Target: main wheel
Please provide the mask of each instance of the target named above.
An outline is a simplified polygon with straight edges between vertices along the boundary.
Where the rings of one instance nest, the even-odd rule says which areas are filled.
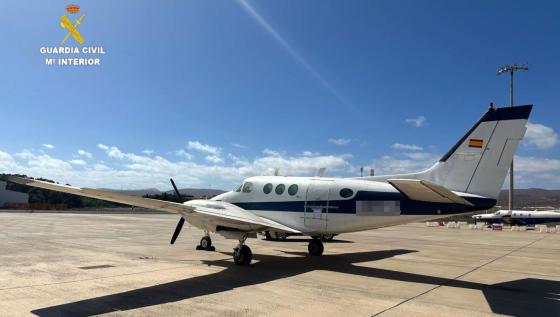
[[[286,240],[287,238],[287,234],[284,232],[276,232],[276,238],[279,240]]]
[[[212,245],[212,241],[210,237],[211,236],[205,236],[203,237],[202,237],[199,244],[201,249],[209,251],[214,251],[215,249]]]
[[[310,255],[319,256],[323,254],[324,248],[323,243],[318,239],[313,239],[309,242],[308,246],[308,250]]]
[[[248,265],[251,263],[252,257],[252,252],[251,250],[248,246],[244,245],[240,248],[242,249],[236,248],[234,249],[234,253],[233,258],[234,256],[234,262],[238,265]]]

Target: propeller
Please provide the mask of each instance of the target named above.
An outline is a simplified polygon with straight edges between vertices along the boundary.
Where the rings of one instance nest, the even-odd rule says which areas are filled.
[[[177,225],[170,242],[172,244],[174,244],[182,228],[185,221],[184,217],[181,217]],[[179,201],[181,200],[181,197],[179,192],[172,178],[170,178],[170,181],[174,189],[176,195]]]
[[[182,217],[181,217],[178,223],[171,240],[170,243],[173,244],[174,244],[182,228],[185,221],[186,220]]]

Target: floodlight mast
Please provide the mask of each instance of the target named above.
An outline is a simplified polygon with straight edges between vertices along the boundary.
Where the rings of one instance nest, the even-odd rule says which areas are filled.
[[[527,64],[514,64],[512,65],[507,65],[499,67],[497,74],[498,76],[506,73],[510,74],[509,96],[510,102],[510,107],[514,107],[513,90],[513,80],[515,71],[527,71],[528,69]],[[514,164],[513,159],[510,166],[510,173],[509,190],[508,194],[509,198],[509,203],[508,205],[510,214],[514,207],[514,196],[513,192],[514,188]]]

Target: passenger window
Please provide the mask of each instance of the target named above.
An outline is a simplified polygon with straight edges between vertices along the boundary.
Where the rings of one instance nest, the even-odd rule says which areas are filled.
[[[345,188],[341,189],[339,193],[341,197],[345,198],[349,198],[350,197],[354,194],[352,190],[348,188]]]
[[[284,184],[280,184],[276,186],[275,190],[276,194],[281,195],[285,190],[285,186]]]
[[[294,184],[290,186],[289,186],[288,190],[288,194],[292,196],[294,196],[298,191],[298,185]]]
[[[245,182],[243,186],[243,187],[242,191],[245,193],[250,193],[253,189],[253,184],[250,182]]]
[[[273,185],[271,183],[267,183],[263,188],[263,192],[266,194],[268,194],[272,191]]]

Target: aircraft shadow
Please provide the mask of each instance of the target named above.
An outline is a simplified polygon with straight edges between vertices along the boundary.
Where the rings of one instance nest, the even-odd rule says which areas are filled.
[[[240,267],[227,260],[204,261],[205,264],[226,267],[223,271],[210,274],[142,288],[115,294],[103,296],[35,310],[31,313],[40,316],[88,316],[158,305],[231,290],[240,287],[258,284],[305,273],[316,270],[325,270],[363,276],[409,282],[473,289],[482,291],[494,313],[516,316],[560,316],[560,282],[530,278],[491,285],[450,279],[441,277],[424,275],[353,265],[357,263],[379,260],[417,251],[401,249],[330,255],[319,257],[307,256],[287,257],[255,254],[254,259],[260,262],[250,267]],[[298,251],[292,255],[302,255]]]

